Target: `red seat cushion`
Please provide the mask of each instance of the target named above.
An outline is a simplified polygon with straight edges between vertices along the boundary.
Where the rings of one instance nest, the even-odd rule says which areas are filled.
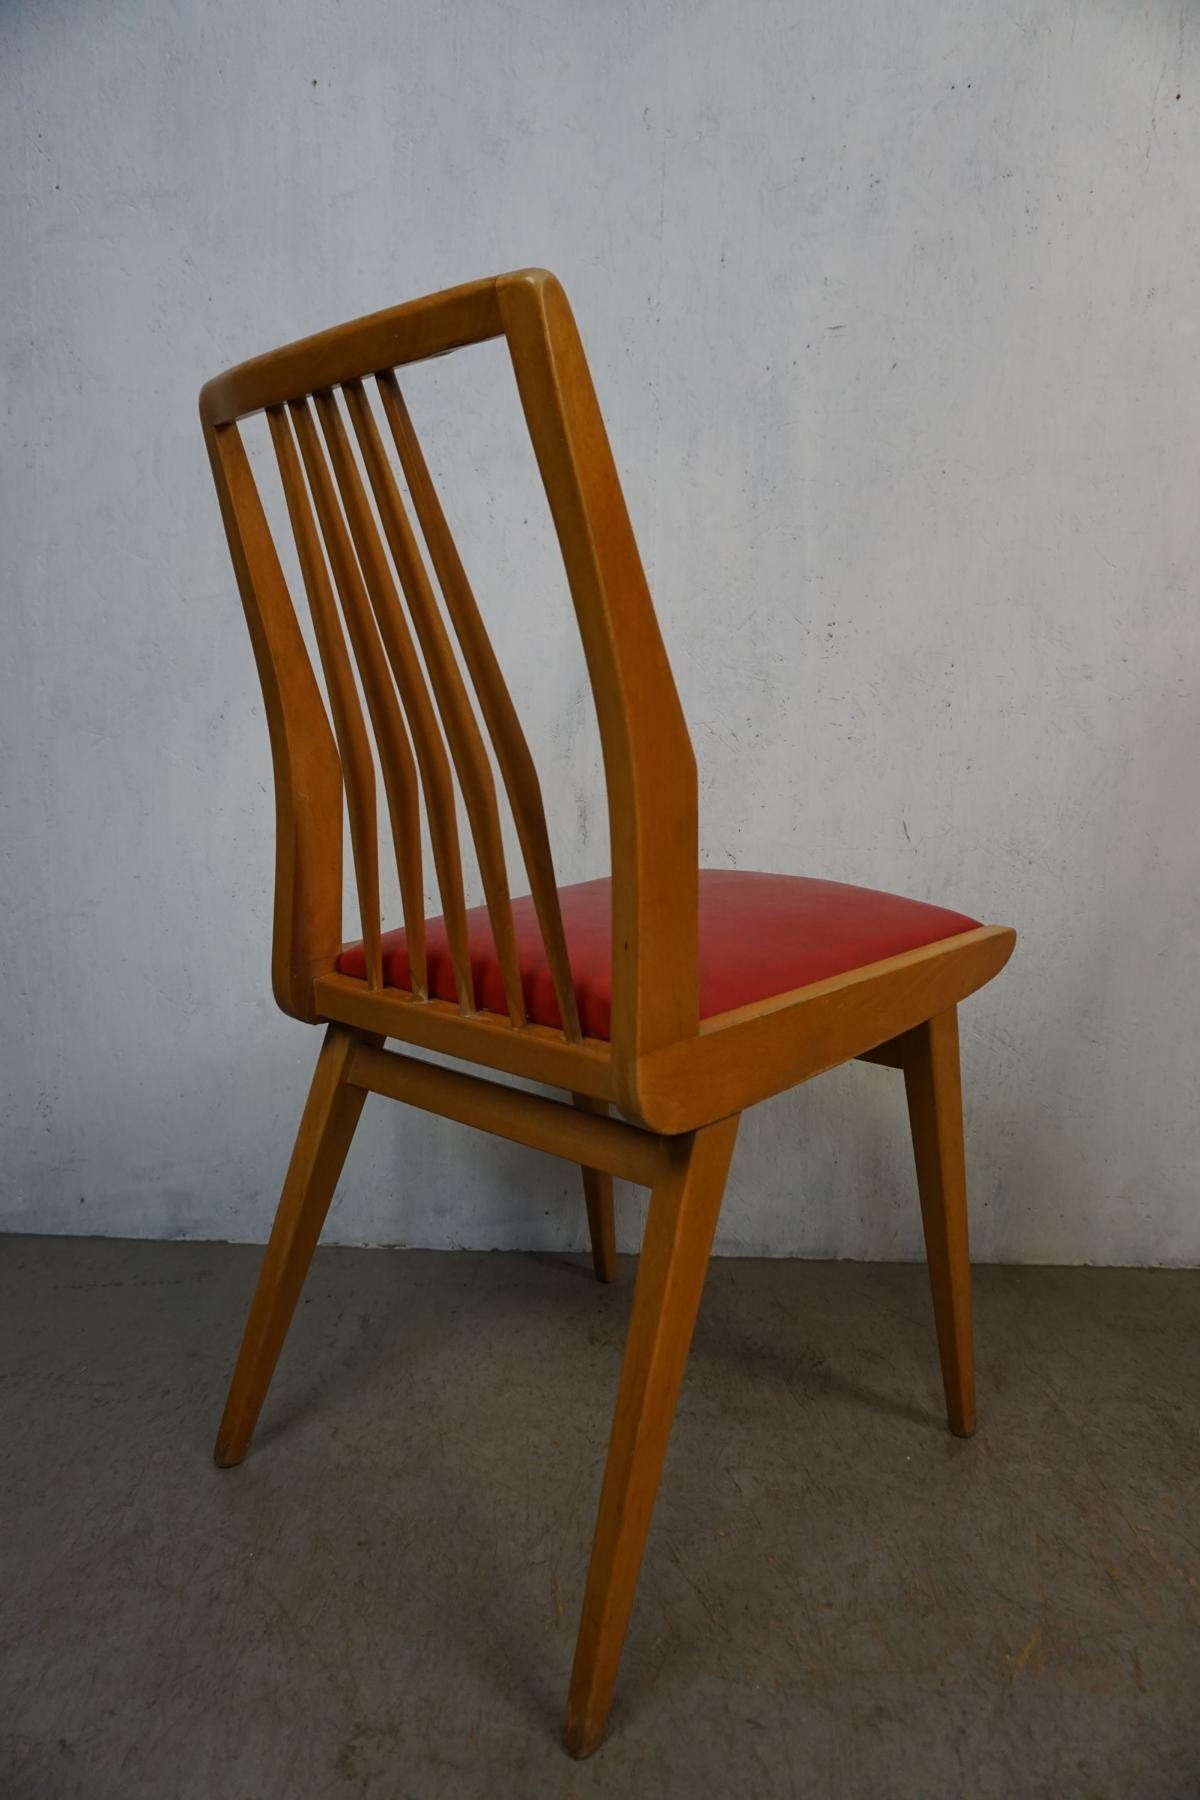
[[[699,876],[699,1012],[701,1019],[813,983],[975,928],[978,922],[960,913],[865,888],[801,877],[709,870]],[[583,1030],[590,1038],[609,1039],[611,1018],[611,883],[606,877],[560,889],[560,904]],[[533,904],[528,896],[512,903],[526,1008],[531,1021],[555,1028],[561,1023]],[[484,1010],[507,1013],[502,981],[485,907],[467,913],[476,1002]],[[429,994],[453,1002],[456,996],[444,922],[439,918],[426,922]],[[382,937],[386,985],[408,990],[410,974],[404,930],[393,930]],[[341,973],[364,978],[366,971],[362,944],[344,948],[336,965]]]

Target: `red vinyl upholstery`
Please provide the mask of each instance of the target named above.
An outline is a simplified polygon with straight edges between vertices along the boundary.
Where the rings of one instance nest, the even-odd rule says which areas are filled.
[[[708,870],[699,875],[699,1012],[702,1019],[977,928],[978,921],[956,912],[874,890],[804,877]],[[607,1041],[611,1017],[611,883],[606,877],[560,889],[560,904],[584,1033]],[[527,897],[512,902],[526,1007],[531,1021],[556,1028],[560,1020],[532,900]],[[484,1010],[506,1013],[502,979],[484,906],[467,913],[476,1002]],[[440,917],[426,922],[430,995],[454,1002],[456,995],[444,924]],[[407,990],[411,978],[403,929],[383,935],[384,977],[386,985]],[[365,977],[363,945],[344,948],[336,965],[342,974]]]

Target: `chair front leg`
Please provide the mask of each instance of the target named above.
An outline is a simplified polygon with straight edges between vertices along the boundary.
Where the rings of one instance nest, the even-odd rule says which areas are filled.
[[[577,1758],[591,1754],[603,1735],[690,1342],[693,1330],[738,1124],[737,1116],[677,1139],[651,1195],[603,1484],[569,1697],[564,1739],[567,1750]]]
[[[366,1098],[366,1090],[348,1084],[347,1075],[354,1051],[363,1043],[383,1041],[332,1023],[327,1029],[309,1091],[251,1307],[214,1450],[214,1459],[221,1468],[238,1464],[245,1455]]]
[[[903,1066],[949,1428],[957,1436],[972,1436],[976,1422],[971,1313],[971,1287],[957,1011],[951,1008],[906,1034],[903,1044]]]

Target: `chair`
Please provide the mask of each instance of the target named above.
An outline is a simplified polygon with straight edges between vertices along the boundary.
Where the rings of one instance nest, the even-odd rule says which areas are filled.
[[[581,345],[562,286],[546,271],[526,270],[448,290],[319,334],[236,367],[205,385],[199,407],[227,537],[261,679],[273,753],[277,828],[272,987],[285,1013],[326,1028],[215,1444],[221,1467],[243,1459],[367,1093],[383,1094],[580,1164],[596,1277],[615,1276],[612,1177],[647,1185],[650,1197],[568,1701],[564,1743],[574,1756],[589,1755],[604,1729],[736,1133],[743,1109],[849,1059],[864,1058],[904,1072],[949,1427],[968,1436],[976,1425],[956,1006],[1007,962],[1015,934],[954,912],[865,890],[795,877],[698,871],[696,765]],[[396,377],[399,367],[503,335],[559,540],[598,717],[610,820],[611,876],[560,890],[555,877],[537,773]],[[238,421],[262,411],[267,416],[324,680],[325,702],[289,593]],[[396,862],[404,925],[385,933],[381,922],[376,756]],[[347,813],[362,939],[342,944],[342,796]],[[512,900],[502,841],[501,794],[510,809],[530,895]],[[466,908],[455,787],[470,830],[485,905]],[[442,914],[425,918],[421,819],[427,824]],[[385,1039],[455,1058],[487,1074],[447,1068],[384,1047]],[[498,1074],[564,1091],[561,1101],[492,1078]]]

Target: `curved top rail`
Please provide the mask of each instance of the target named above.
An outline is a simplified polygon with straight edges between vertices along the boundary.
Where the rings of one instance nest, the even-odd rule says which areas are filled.
[[[206,425],[220,426],[271,407],[385,370],[449,353],[458,348],[499,337],[504,331],[497,293],[497,276],[449,289],[336,326],[241,363],[210,379],[200,391],[200,414]],[[544,270],[520,271],[531,280],[552,279]]]

